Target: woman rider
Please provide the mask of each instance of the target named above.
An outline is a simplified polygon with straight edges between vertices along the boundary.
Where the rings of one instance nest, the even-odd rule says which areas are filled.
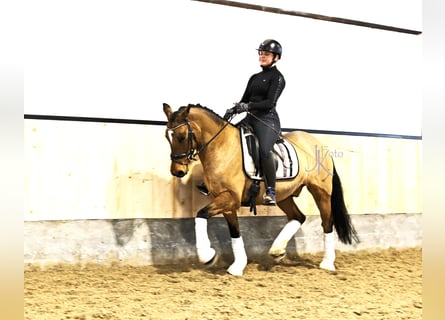
[[[276,168],[272,154],[272,149],[275,142],[280,139],[281,128],[280,121],[276,108],[277,102],[285,86],[285,80],[281,72],[277,69],[276,64],[282,55],[282,47],[278,41],[271,39],[267,39],[258,46],[259,61],[262,71],[251,76],[248,82],[244,93],[240,101],[232,108],[226,111],[226,115],[236,113],[249,112],[243,121],[251,125],[259,140],[260,158],[260,163],[263,175],[265,180],[266,192],[263,196],[264,204],[269,205],[275,205]],[[198,189],[205,194],[206,189],[204,185],[199,185]]]

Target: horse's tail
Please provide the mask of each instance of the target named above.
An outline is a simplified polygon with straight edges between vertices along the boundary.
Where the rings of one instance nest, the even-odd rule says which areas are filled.
[[[352,244],[352,239],[359,243],[359,239],[356,231],[351,221],[345,204],[343,195],[343,191],[340,179],[336,171],[335,166],[333,166],[332,192],[331,197],[331,207],[334,224],[338,237],[340,241],[346,244]]]

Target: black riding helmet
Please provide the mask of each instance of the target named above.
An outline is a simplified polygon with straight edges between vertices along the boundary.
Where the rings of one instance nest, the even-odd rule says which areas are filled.
[[[279,59],[281,59],[282,53],[282,47],[278,41],[271,39],[266,39],[260,44],[257,50],[260,51],[264,51],[271,52],[278,55],[279,57]]]

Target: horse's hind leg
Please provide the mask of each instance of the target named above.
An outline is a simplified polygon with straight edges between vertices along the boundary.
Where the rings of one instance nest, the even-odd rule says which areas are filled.
[[[331,196],[324,189],[317,186],[313,186],[309,185],[308,188],[309,191],[312,195],[320,212],[322,222],[322,226],[324,233],[324,254],[323,259],[319,266],[320,268],[332,271],[335,271],[335,266],[334,264],[336,256],[335,253],[335,241],[333,229],[333,219],[331,207]]]
[[[298,208],[293,199],[293,196],[278,202],[277,204],[281,210],[285,212],[288,218],[288,222],[283,228],[274,241],[269,251],[270,255],[280,260],[284,258],[286,252],[286,248],[288,243],[298,230],[304,222],[306,218],[304,214]]]

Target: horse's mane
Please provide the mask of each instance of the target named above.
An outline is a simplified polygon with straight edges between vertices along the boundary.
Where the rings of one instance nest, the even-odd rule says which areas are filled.
[[[179,119],[182,120],[187,116],[191,109],[198,109],[204,112],[208,115],[209,115],[212,120],[221,125],[225,124],[226,121],[220,116],[217,113],[205,106],[203,106],[198,103],[199,104],[189,104],[186,106],[181,106],[177,111],[173,113],[171,117],[171,121],[174,122]]]

